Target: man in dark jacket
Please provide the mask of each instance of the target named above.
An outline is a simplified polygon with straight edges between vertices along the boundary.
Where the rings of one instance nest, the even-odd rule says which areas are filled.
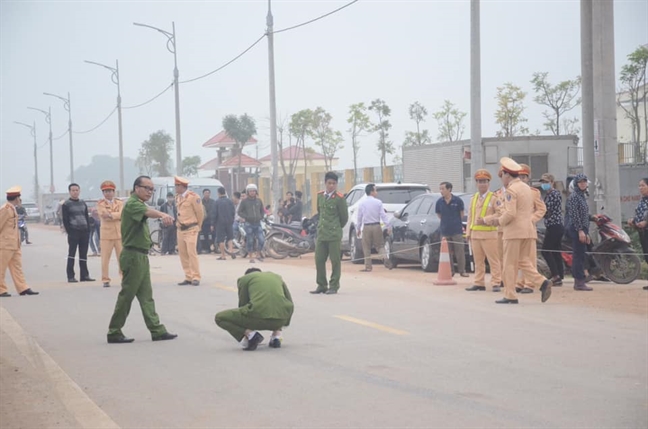
[[[167,254],[171,255],[176,253],[177,241],[177,233],[176,224],[174,222],[168,226],[162,225],[162,243],[161,254]],[[160,207],[160,211],[169,215],[175,220],[177,220],[177,209],[175,203],[175,195],[171,192],[167,192],[167,201]]]
[[[202,226],[197,246],[197,250],[199,254],[206,253],[211,253],[211,245],[213,241],[213,234],[215,227],[213,222],[214,216],[214,209],[215,201],[211,199],[211,191],[208,189],[204,189],[202,203],[205,210],[205,217]]]
[[[215,203],[214,214],[214,219],[216,242],[220,250],[220,255],[219,260],[225,260],[225,246],[228,245],[228,252],[235,260],[235,255],[232,248],[233,232],[232,226],[235,218],[235,208],[234,204],[226,195],[226,191],[224,187],[218,187],[218,198]]]
[[[295,191],[295,199],[294,203],[290,206],[285,214],[287,218],[285,223],[296,222],[301,222],[302,218],[303,208],[303,204],[301,200],[302,196],[302,191]]]
[[[293,302],[289,291],[284,281],[279,275],[269,272],[262,273],[259,268],[251,268],[246,271],[244,276],[237,280],[239,300],[238,308],[222,311],[215,315],[215,321],[218,326],[227,331],[243,346],[244,350],[253,351],[265,338],[256,330],[272,330],[269,346],[275,348],[281,348],[281,331],[284,326],[289,326],[294,309]]]
[[[257,239],[257,249],[259,261],[263,261],[262,250],[264,246],[264,235],[261,222],[265,215],[263,203],[257,195],[258,191],[256,185],[250,183],[246,188],[247,197],[241,201],[238,211],[241,221],[245,223],[246,243],[247,250],[251,263],[255,263],[254,256],[254,240]]]
[[[68,237],[67,280],[71,283],[77,282],[75,277],[74,264],[78,247],[79,253],[80,281],[94,281],[89,274],[87,264],[87,255],[89,242],[90,224],[88,208],[85,202],[79,198],[80,192],[80,185],[73,183],[68,186],[70,197],[62,206],[62,217],[63,225]]]

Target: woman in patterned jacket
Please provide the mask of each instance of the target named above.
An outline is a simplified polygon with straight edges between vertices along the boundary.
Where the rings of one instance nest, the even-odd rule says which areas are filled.
[[[587,245],[590,241],[589,230],[590,215],[586,197],[587,197],[588,177],[584,174],[578,173],[573,180],[574,186],[574,192],[569,195],[566,206],[565,227],[565,232],[572,240],[573,259],[572,268],[572,273],[575,280],[574,289],[578,291],[592,291],[593,289],[587,286],[585,278],[584,267]]]
[[[542,254],[550,269],[552,278],[552,282],[554,286],[562,286],[562,281],[564,277],[564,267],[561,250],[562,246],[562,239],[564,232],[562,213],[562,197],[560,191],[554,188],[554,176],[545,172],[540,180],[542,190],[545,194],[544,199],[546,210],[544,217],[544,221],[546,229],[545,237],[542,246]]]
[[[642,197],[636,210],[634,218],[628,220],[628,224],[638,229],[644,258],[648,264],[648,178],[642,178],[639,183],[639,190]],[[644,286],[643,289],[648,291],[648,286]]]

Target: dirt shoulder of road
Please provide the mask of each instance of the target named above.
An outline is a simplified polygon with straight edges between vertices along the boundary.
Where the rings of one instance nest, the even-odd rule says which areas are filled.
[[[75,419],[60,400],[55,388],[44,373],[34,366],[24,357],[8,335],[0,330],[0,428],[7,429],[69,428],[77,428],[81,427]]]
[[[639,280],[627,285],[620,285],[609,282],[602,282],[594,281],[589,284],[594,290],[590,292],[580,292],[573,290],[573,279],[567,278],[562,287],[554,287],[551,302],[563,305],[581,306],[603,311],[648,316],[648,291],[641,288],[648,285],[648,280]],[[342,286],[343,288],[345,275],[379,276],[383,279],[392,279],[400,284],[404,281],[410,281],[419,283],[432,283],[437,277],[437,273],[425,273],[417,265],[403,265],[388,271],[376,258],[373,263],[374,269],[369,273],[359,272],[365,266],[352,264],[348,258],[344,258],[342,262]],[[297,258],[288,258],[281,260],[272,260],[273,263],[305,267],[310,266],[314,268],[314,254],[308,254]],[[457,294],[464,293],[463,289],[472,285],[473,274],[469,278],[453,277],[458,286],[451,286],[457,289]],[[315,278],[313,272],[313,284],[315,287]],[[330,271],[330,265],[326,268]]]

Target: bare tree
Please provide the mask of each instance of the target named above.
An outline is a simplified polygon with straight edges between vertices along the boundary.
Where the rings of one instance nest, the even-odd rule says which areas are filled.
[[[624,110],[626,118],[630,120],[632,125],[633,139],[636,149],[638,155],[642,153],[642,122],[639,107],[643,101],[644,113],[644,133],[648,135],[648,111],[646,111],[646,99],[647,95],[646,74],[648,59],[648,47],[644,44],[628,55],[628,63],[621,68],[620,81],[622,85],[617,102],[620,107]],[[646,154],[644,152],[642,160],[646,158]],[[648,143],[648,138],[643,139]]]
[[[367,114],[366,113],[367,109],[364,103],[357,103],[350,106],[349,111],[349,116],[346,122],[350,124],[348,132],[350,134],[353,152],[354,176],[354,185],[356,184],[357,170],[357,158],[360,146],[359,137],[363,136],[365,132],[370,132],[373,126]]]
[[[381,154],[381,171],[383,171],[386,166],[386,158],[387,154],[393,154],[395,150],[393,142],[389,140],[389,130],[392,126],[387,118],[391,115],[391,109],[382,99],[376,99],[371,102],[369,109],[375,112],[378,118],[378,121],[373,130],[379,133],[379,141],[378,139],[377,147]]]

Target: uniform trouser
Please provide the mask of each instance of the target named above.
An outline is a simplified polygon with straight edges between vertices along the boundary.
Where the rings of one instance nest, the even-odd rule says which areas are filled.
[[[317,240],[315,249],[316,275],[317,290],[325,291],[329,288],[336,291],[340,289],[341,265],[341,240],[327,241]],[[330,281],[327,281],[326,262],[330,258],[332,270]]]
[[[16,291],[20,293],[29,288],[26,283],[22,269],[22,256],[21,249],[19,248],[15,250],[0,249],[0,294],[8,292],[7,285],[5,281],[6,270],[9,269]]]
[[[177,232],[175,226],[168,227],[162,228],[162,241],[161,252],[162,254],[169,253],[175,253],[177,244]]]
[[[79,251],[79,262],[81,279],[89,278],[89,274],[87,266],[87,257],[89,241],[89,231],[79,231],[71,230],[68,234],[68,244],[67,277],[69,279],[75,278],[74,264],[76,255],[77,247]]]
[[[199,269],[199,262],[196,247],[198,237],[199,229],[196,227],[185,231],[178,229],[177,235],[178,247],[178,251],[183,269],[185,274],[185,281],[201,280]]]
[[[102,282],[110,282],[109,269],[109,264],[113,249],[114,249],[118,261],[119,261],[122,249],[122,244],[121,239],[102,239],[100,242],[102,251],[101,255],[102,269]]]
[[[553,277],[557,277],[564,278],[564,267],[561,250],[562,248],[562,239],[564,232],[564,227],[559,224],[547,227],[542,247],[542,255],[549,267]]]
[[[531,247],[530,258],[534,269],[537,273],[537,239],[534,239],[532,249]],[[524,287],[533,288],[533,286],[529,279],[527,279],[521,269],[518,272],[518,285]]]
[[[459,273],[465,273],[466,269],[465,252],[465,246],[464,241],[463,234],[457,234],[450,236],[444,236],[448,242],[450,252],[455,256],[457,263]]]
[[[474,285],[481,286],[485,286],[486,260],[488,260],[491,273],[491,286],[499,286],[501,282],[501,255],[499,252],[499,244],[497,238],[489,239],[471,239],[471,243],[472,247],[475,265],[475,276]]]
[[[362,232],[362,246],[364,255],[365,269],[372,269],[372,262],[371,251],[375,247],[381,259],[384,259],[385,253],[382,228],[380,224],[373,225],[364,225]]]
[[[536,245],[536,239],[512,239],[504,240],[503,271],[503,278],[505,290],[505,298],[512,299],[517,299],[515,288],[518,269],[522,270],[523,274],[533,288],[539,288],[546,279],[535,270],[531,259],[532,250]]]
[[[137,297],[145,323],[153,338],[161,336],[167,332],[165,326],[161,324],[155,309],[155,303],[153,299],[150,275],[150,268],[147,254],[141,253],[135,251],[124,249],[120,257],[120,266],[123,273],[121,290],[118,296],[113,315],[110,321],[108,336],[110,338],[118,338],[123,336],[122,330],[130,311],[133,299]]]
[[[288,324],[286,319],[269,319],[252,317],[243,313],[240,308],[221,311],[215,315],[215,322],[218,326],[231,334],[239,342],[243,339],[246,329],[253,330],[268,330],[272,331],[279,330]]]

